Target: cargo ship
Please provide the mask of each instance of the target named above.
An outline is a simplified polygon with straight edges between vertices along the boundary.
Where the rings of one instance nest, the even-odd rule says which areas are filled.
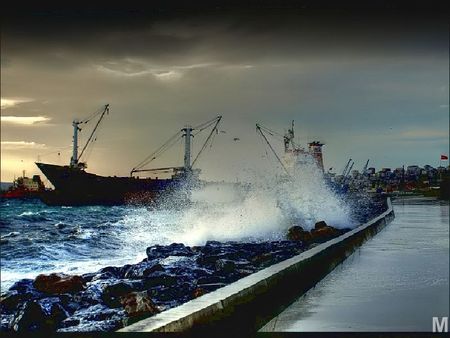
[[[25,176],[25,170],[23,176],[18,178],[14,180],[12,185],[6,190],[1,192],[1,197],[7,199],[19,199],[38,198],[40,194],[46,190],[44,185],[41,180],[39,175],[35,175],[31,178]]]
[[[218,132],[217,126],[223,117],[219,116],[198,126],[185,126],[154,152],[132,169],[129,176],[118,177],[114,176],[101,176],[86,171],[87,163],[80,160],[92,141],[96,139],[96,131],[106,114],[109,114],[109,105],[105,105],[102,110],[98,111],[85,120],[74,120],[72,124],[73,128],[73,148],[70,164],[64,166],[39,162],[35,163],[53,186],[55,190],[43,192],[40,196],[41,200],[48,205],[78,206],[83,205],[117,205],[131,203],[142,203],[147,204],[157,202],[162,196],[171,195],[184,199],[190,187],[199,181],[200,169],[194,169],[197,160],[206,146]],[[184,165],[176,167],[153,168],[149,169],[145,167],[184,137]],[[98,118],[97,122],[85,145],[78,155],[78,132],[82,130],[80,126]],[[197,155],[191,160],[191,137],[211,127],[211,131]],[[136,176],[136,174],[145,172],[150,173],[151,177],[141,178]],[[166,178],[158,178],[162,175],[169,176]]]

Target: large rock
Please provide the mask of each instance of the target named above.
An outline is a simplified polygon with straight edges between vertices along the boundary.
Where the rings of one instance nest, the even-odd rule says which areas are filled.
[[[130,317],[135,317],[150,316],[160,312],[160,310],[148,296],[147,291],[141,292],[132,292],[125,295],[120,298],[120,301],[126,312]]]
[[[307,231],[306,231],[300,226],[292,226],[292,227],[288,229],[288,231],[287,238],[292,241],[301,241],[307,243],[309,243],[312,239],[311,233]]]
[[[314,227],[317,231],[319,229],[328,227],[327,223],[324,221],[318,221],[320,222],[316,222]]]
[[[222,259],[218,259],[215,263],[215,270],[220,273],[223,274],[229,274],[235,271],[236,269],[236,263],[230,260]]]
[[[206,290],[200,287],[198,287],[193,291],[192,296],[192,298],[197,298],[202,296],[207,293],[209,293]]]
[[[165,304],[172,303],[175,305],[179,305],[191,299],[192,292],[193,292],[196,286],[194,284],[186,283],[182,283],[182,284],[170,287],[157,287],[152,289],[148,291],[149,296],[158,304],[165,303]]]
[[[133,284],[125,281],[122,281],[115,284],[107,285],[103,287],[102,299],[106,305],[113,308],[122,306],[120,301],[121,297],[131,292],[135,291]]]
[[[157,286],[161,286],[168,287],[172,286],[176,284],[178,280],[176,276],[163,272],[156,272],[149,276],[144,279],[143,280],[143,284],[145,288],[151,288]]]
[[[109,319],[101,321],[94,321],[82,322],[77,325],[58,329],[57,332],[60,333],[60,332],[65,333],[65,332],[74,333],[74,337],[75,336],[83,335],[79,333],[89,332],[88,333],[92,332],[94,335],[98,335],[98,332],[113,332],[123,327],[123,319],[116,318],[112,319]]]
[[[11,314],[15,312],[21,304],[31,299],[32,299],[33,294],[28,292],[26,293],[19,293],[19,292],[15,290],[11,290],[1,296],[0,303],[0,307],[2,315],[5,314]]]
[[[123,319],[125,316],[125,311],[122,309],[112,309],[100,304],[95,305],[77,310],[74,314],[63,321],[57,331],[60,332],[90,332],[109,331],[113,331],[123,327]]]
[[[124,311],[121,309],[111,309],[104,305],[100,304],[95,305],[91,306],[77,310],[74,314],[63,321],[64,327],[72,326],[71,324],[77,325],[81,322],[94,321],[101,321],[113,318],[119,315],[123,315]]]
[[[50,294],[54,294],[75,293],[81,291],[85,289],[85,282],[83,277],[75,275],[68,275],[60,273],[53,273],[49,275],[42,274],[37,276],[33,283],[35,288],[39,291],[44,292]]]
[[[98,275],[103,275],[112,277],[116,278],[120,278],[121,276],[121,271],[122,271],[125,266],[129,266],[130,265],[125,265],[124,267],[120,267],[108,266],[99,270],[99,272],[95,274]],[[96,278],[99,279],[106,279],[104,278]]]
[[[329,226],[325,226],[327,227],[322,227],[318,229],[312,229],[311,233],[312,239],[315,242],[324,242],[336,237],[340,235],[341,233],[338,229],[334,229],[336,228]]]
[[[31,301],[24,304],[18,312],[11,323],[11,326],[14,331],[37,331],[44,332],[55,331],[60,323],[68,316],[68,314],[60,303],[59,297],[51,297],[49,298],[45,298],[38,301]]]
[[[26,293],[30,292],[31,293],[36,292],[36,290],[33,284],[33,280],[31,279],[21,279],[13,284],[10,288],[9,290],[11,291],[14,290],[19,292],[20,293]]]
[[[263,253],[256,256],[251,259],[251,262],[255,265],[264,267],[272,265],[274,263],[274,256],[272,252],[266,252],[268,253]]]
[[[173,243],[167,246],[155,245],[147,248],[146,251],[148,259],[151,260],[159,258],[166,258],[170,256],[193,256],[195,253],[191,248],[180,243]]]
[[[153,261],[149,261],[151,262],[141,262],[137,264],[133,265],[130,266],[123,270],[123,278],[132,279],[141,279],[146,277],[157,271],[164,271],[164,269],[162,265]]]

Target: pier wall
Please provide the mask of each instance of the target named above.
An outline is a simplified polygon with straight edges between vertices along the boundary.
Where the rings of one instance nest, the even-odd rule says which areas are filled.
[[[394,213],[390,199],[387,199],[387,210],[382,214],[368,222],[334,239],[319,245],[298,255],[252,274],[224,287],[176,307],[135,323],[120,330],[120,332],[182,332],[194,335],[214,332],[214,336],[219,332],[228,336],[234,332],[241,334],[254,334],[269,320],[280,313],[294,301],[312,287],[350,255],[367,240],[374,236],[388,224],[394,217]]]

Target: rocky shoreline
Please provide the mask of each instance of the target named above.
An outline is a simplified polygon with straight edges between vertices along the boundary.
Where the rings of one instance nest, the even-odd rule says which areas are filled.
[[[114,331],[137,321],[181,304],[224,286],[269,266],[294,256],[318,244],[345,233],[351,229],[337,229],[319,221],[311,231],[307,231],[298,225],[291,226],[287,235],[288,240],[257,243],[223,242],[208,241],[205,245],[189,247],[179,243],[175,243],[166,246],[158,245],[151,246],[146,249],[147,258],[140,262],[119,267],[110,266],[93,273],[88,273],[78,276],[60,274],[40,275],[34,279],[23,279],[17,282],[5,293],[1,297],[1,331],[81,332],[104,331]],[[369,213],[364,213],[363,218],[368,219],[379,213],[382,208],[380,204]]]

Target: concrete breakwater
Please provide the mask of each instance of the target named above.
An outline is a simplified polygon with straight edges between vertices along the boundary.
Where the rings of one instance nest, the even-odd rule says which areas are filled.
[[[229,336],[233,331],[240,334],[253,334],[275,315],[283,310],[298,297],[312,287],[362,244],[381,230],[395,217],[390,199],[386,199],[385,212],[358,227],[336,238],[318,245],[307,251],[248,276],[222,288],[174,308],[138,322],[119,330],[121,332],[183,332],[192,334],[214,332],[226,332]]]

